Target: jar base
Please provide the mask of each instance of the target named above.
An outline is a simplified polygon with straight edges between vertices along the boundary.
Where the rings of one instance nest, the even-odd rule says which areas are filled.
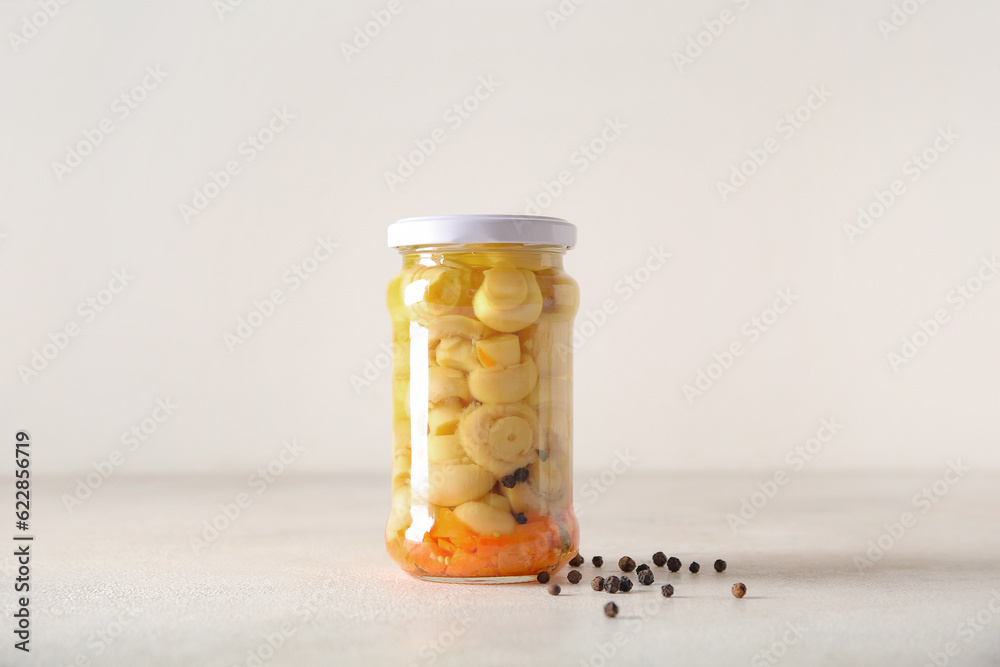
[[[413,577],[421,580],[440,583],[473,584],[505,584],[534,582],[538,581],[536,575],[520,575],[506,576],[484,577],[440,577],[410,573]]]

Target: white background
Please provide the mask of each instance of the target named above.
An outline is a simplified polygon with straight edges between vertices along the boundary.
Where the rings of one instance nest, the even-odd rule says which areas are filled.
[[[1000,46],[994,37],[1000,8],[995,2],[927,2],[898,29],[884,35],[894,7],[888,2],[587,2],[556,23],[557,2],[406,2],[361,52],[346,57],[342,48],[388,3],[246,2],[221,16],[211,2],[69,2],[33,34],[23,23],[42,10],[36,1],[0,4],[0,402],[5,432],[32,431],[36,474],[84,475],[118,449],[124,456],[115,473],[246,473],[273,459],[290,438],[307,448],[295,472],[389,472],[389,374],[362,386],[352,380],[379,363],[389,335],[383,288],[400,261],[385,245],[385,225],[402,216],[464,212],[521,213],[565,169],[573,179],[542,211],[578,224],[580,241],[566,265],[582,286],[581,324],[609,298],[617,309],[604,326],[584,329],[576,365],[576,469],[598,471],[627,449],[642,470],[774,469],[828,417],[844,425],[808,464],[812,470],[942,468],[954,456],[981,469],[999,467],[1000,280],[991,280],[959,311],[947,295],[1000,250],[997,191]],[[276,288],[287,297],[271,318],[231,352],[223,338]],[[204,211],[186,222],[179,209],[231,159],[242,169]],[[771,136],[780,148],[725,202],[717,185]],[[689,402],[682,390],[736,339],[747,349],[702,395]],[[385,175],[438,127],[447,137],[404,183],[390,189]],[[949,319],[909,362],[894,370],[887,357],[941,308]],[[907,190],[853,243],[844,230],[896,178]],[[766,309],[781,288],[798,299],[755,343],[740,332],[745,322]],[[282,279],[287,270],[310,255],[320,236],[340,246],[298,290]],[[57,175],[54,166],[106,117],[114,128],[72,173]],[[120,439],[168,396],[180,408],[130,452]],[[276,108],[295,117],[252,162],[238,150],[243,141],[266,126]],[[915,182],[903,171],[906,160],[930,147],[943,127],[959,137]],[[77,310],[122,268],[135,278],[90,322]],[[36,352],[71,321],[81,330],[37,375],[21,378]],[[583,172],[574,156],[610,119],[626,127]],[[629,299],[616,284],[646,262],[651,246],[672,254]],[[113,104],[158,66],[167,75],[125,119]],[[475,91],[481,76],[500,84],[457,128],[443,114]],[[808,100],[813,86],[832,94],[790,137],[776,125]],[[725,10],[735,19],[713,38],[705,25]],[[706,46],[682,67],[675,60],[698,35]],[[34,35],[13,45],[10,33]]]

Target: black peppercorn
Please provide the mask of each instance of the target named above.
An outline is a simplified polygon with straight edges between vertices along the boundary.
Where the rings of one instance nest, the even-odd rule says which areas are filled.
[[[522,525],[527,523],[527,519],[524,513],[518,513],[514,515],[516,523]]]
[[[506,488],[514,488],[517,482],[516,477],[512,474],[504,476],[501,480],[502,485]]]
[[[620,590],[621,580],[616,576],[609,576],[604,582],[604,590],[611,594],[616,593]]]
[[[643,564],[638,565],[635,570],[637,574],[640,572],[644,570],[650,570],[650,568],[648,564],[643,563]]]
[[[536,578],[539,584],[547,584],[550,580],[550,574],[544,571],[543,572],[539,572]]]
[[[736,583],[732,588],[732,592],[735,597],[739,598],[743,598],[747,591],[747,587],[742,583]]]
[[[527,468],[521,468],[517,469],[513,474],[516,481],[519,482],[524,482],[528,480],[529,472]]]
[[[605,580],[602,576],[597,576],[592,580],[591,585],[592,589],[599,592],[604,590],[605,584]]]
[[[693,561],[689,566],[689,568],[690,572],[694,573],[698,573],[700,569],[700,565],[697,562]]]
[[[604,612],[607,617],[614,618],[618,613],[618,609],[617,605],[613,602],[608,602],[604,607]]]
[[[631,557],[627,556],[623,556],[619,561],[619,568],[624,572],[628,572],[632,571],[635,567],[635,561]]]
[[[727,565],[726,561],[721,559],[717,559],[714,564],[714,569],[720,573],[726,570]]]
[[[674,592],[674,588],[671,584],[667,584],[661,587],[661,591],[663,596],[668,598],[672,596]]]
[[[667,566],[670,572],[678,572],[682,564],[678,558],[671,556],[667,561]]]
[[[653,563],[658,567],[663,567],[667,562],[667,558],[663,552],[656,552],[652,557]]]
[[[571,570],[567,575],[567,580],[572,584],[577,584],[581,581],[582,577],[581,573],[577,570]]]
[[[603,558],[600,556],[594,556],[592,559],[593,566],[599,568],[603,566]]]
[[[549,585],[547,590],[550,595],[558,596],[561,591],[561,587],[557,584],[553,583]]]
[[[584,563],[584,557],[578,553],[567,563],[573,567],[578,567]]]
[[[633,583],[629,577],[622,575],[620,583],[619,590],[624,593],[631,591],[633,587]]]
[[[637,572],[637,578],[640,583],[647,586],[652,584],[654,580],[654,576],[652,570],[648,569]]]

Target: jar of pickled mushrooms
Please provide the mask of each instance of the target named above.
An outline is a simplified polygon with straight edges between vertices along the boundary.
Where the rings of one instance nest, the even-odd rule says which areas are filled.
[[[392,325],[392,505],[385,532],[387,552],[408,573],[426,580],[489,583],[529,581],[542,572],[554,573],[577,553],[579,530],[572,503],[572,381],[573,321],[579,305],[578,283],[563,270],[563,256],[576,242],[576,228],[564,220],[539,216],[465,215],[406,218],[389,226],[387,241],[401,253],[402,269],[388,284],[387,303]]]

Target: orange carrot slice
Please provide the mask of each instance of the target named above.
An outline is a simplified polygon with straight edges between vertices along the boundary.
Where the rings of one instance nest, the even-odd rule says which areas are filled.
[[[481,364],[485,367],[490,367],[494,366],[498,363],[493,359],[482,349],[477,347],[477,353]]]

